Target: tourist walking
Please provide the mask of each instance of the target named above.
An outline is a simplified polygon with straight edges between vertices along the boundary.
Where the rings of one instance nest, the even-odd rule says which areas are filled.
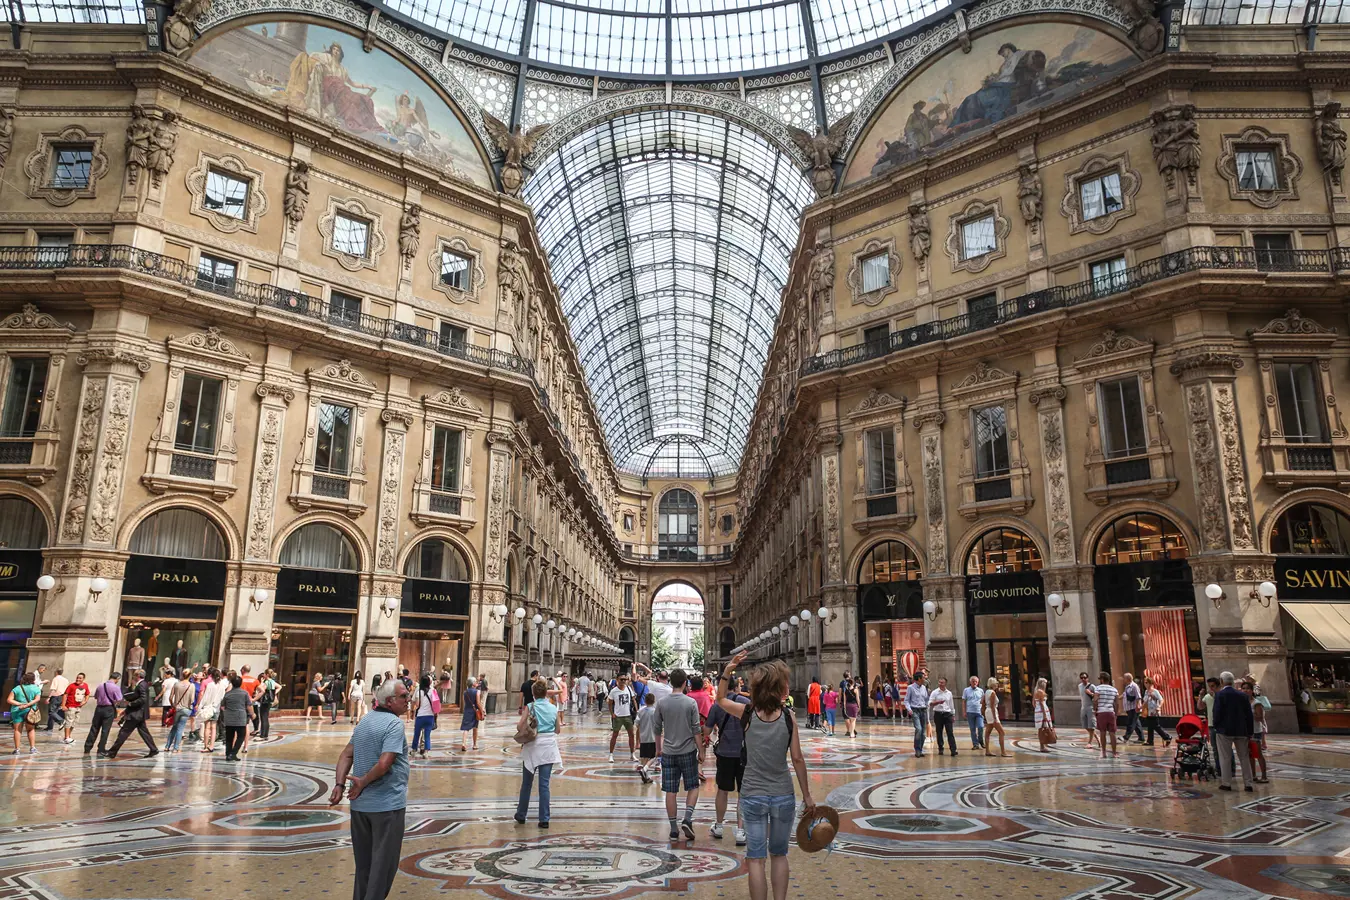
[[[63,674],[63,669],[58,667],[55,675],[49,683],[46,721],[45,730],[49,733],[59,726],[63,726],[64,718],[62,706],[66,689],[69,685],[69,681]]]
[[[232,674],[227,678],[230,688],[221,699],[219,718],[221,726],[224,730],[225,761],[238,762],[240,752],[245,745],[251,709],[253,705],[252,697],[242,686],[242,675]]]
[[[150,709],[151,696],[148,683],[144,680],[144,673],[139,669],[134,669],[130,674],[130,687],[125,697],[126,705],[120,719],[120,729],[116,739],[106,755],[107,759],[115,759],[126,740],[133,732],[137,733],[149,749],[146,758],[155,757],[159,751],[152,735],[145,723]]]
[[[615,687],[609,691],[607,700],[611,721],[611,736],[609,742],[609,762],[614,763],[614,751],[618,735],[621,728],[627,732],[630,758],[636,761],[635,720],[635,713],[637,706],[637,698],[633,690],[628,684],[628,674],[622,674],[617,678]]]
[[[923,751],[928,721],[929,691],[925,683],[925,676],[923,672],[918,672],[906,690],[903,702],[904,709],[911,715],[914,731],[914,739],[913,743],[915,756],[920,758],[924,756]]]
[[[409,713],[414,722],[412,750],[425,759],[431,747],[431,732],[434,728],[440,709],[439,697],[432,689],[432,678],[428,675],[423,675],[418,684],[418,688],[410,705]]]
[[[550,781],[554,766],[562,763],[557,737],[557,721],[558,707],[547,699],[547,684],[541,680],[534,683],[532,701],[524,707],[517,725],[518,733],[528,718],[533,718],[536,726],[536,737],[521,747],[522,777],[518,803],[514,818],[517,824],[525,824],[528,816],[530,796],[534,782],[538,780],[538,828],[548,829],[550,820]]]
[[[192,680],[184,678],[177,681],[170,698],[170,704],[173,710],[173,719],[165,752],[180,752],[182,737],[192,717],[196,696],[196,688]]]
[[[636,770],[644,784],[650,784],[652,780],[648,771],[658,758],[659,734],[656,721],[655,708],[657,701],[656,697],[651,691],[644,696],[642,707],[638,709],[636,718],[639,746],[638,763]]]
[[[846,723],[846,733],[849,738],[856,738],[857,721],[860,714],[860,687],[857,681],[846,678],[843,700]]]
[[[325,686],[325,698],[330,712],[330,724],[337,724],[339,708],[345,708],[347,695],[345,680],[341,672],[336,672]],[[429,676],[424,676],[424,680],[430,681]],[[350,720],[350,713],[347,718]]]
[[[350,799],[350,833],[355,862],[355,881],[353,900],[384,900],[389,894],[399,865],[404,832],[409,770],[408,743],[401,717],[408,707],[408,689],[399,679],[387,679],[374,694],[372,712],[358,723],[337,761],[335,785],[329,799],[330,805],[339,804],[345,792]]]
[[[1095,690],[1087,672],[1080,672],[1078,690],[1080,701],[1080,723],[1087,733],[1088,738],[1085,747],[1090,748],[1097,742],[1096,727],[1096,709]]]
[[[276,704],[280,689],[280,685],[275,680],[275,672],[269,669],[265,671],[259,682],[256,703],[257,717],[256,715],[257,729],[256,736],[263,741],[270,737],[270,713]]]
[[[694,840],[693,818],[700,791],[699,762],[701,747],[702,726],[696,701],[683,693],[688,677],[684,670],[677,668],[670,673],[671,694],[657,701],[654,719],[657,731],[662,736],[662,789],[665,794],[665,805],[670,827],[670,840],[678,840],[682,834],[686,840]],[[686,792],[684,817],[677,824],[678,798],[681,782]]]
[[[829,736],[835,736],[836,718],[840,695],[836,692],[834,684],[826,685],[822,700],[822,705]]]
[[[578,716],[584,716],[589,710],[592,682],[589,671],[584,673],[577,678],[575,683],[576,705]]]
[[[1001,720],[999,709],[1001,700],[998,693],[999,683],[997,677],[991,676],[988,680],[983,699],[983,707],[985,724],[984,743],[986,756],[994,756],[989,747],[990,736],[997,731],[1000,747],[1000,752],[997,756],[1006,757],[1011,755],[1006,752],[1005,733]]]
[[[529,677],[522,685],[520,690],[521,698],[518,712],[522,710],[533,701],[533,683],[539,679],[539,671],[536,669],[531,671]]]
[[[1155,733],[1162,736],[1164,748],[1170,747],[1171,738],[1164,729],[1161,720],[1161,713],[1164,702],[1164,697],[1157,685],[1151,678],[1146,677],[1144,683],[1144,692],[1142,702],[1147,725],[1147,738],[1145,742],[1146,746],[1153,746],[1155,742]]]
[[[212,667],[208,672],[207,678],[203,680],[197,707],[197,716],[202,722],[202,752],[207,753],[214,752],[214,743],[217,736],[220,702],[231,686],[219,669]]]
[[[307,722],[310,718],[311,709],[316,709],[322,716],[323,706],[324,683],[321,673],[315,673],[313,680],[309,687],[306,697],[306,704],[304,717]]]
[[[171,727],[173,722],[174,710],[172,703],[172,697],[179,680],[174,670],[167,666],[161,669],[162,678],[156,698],[156,704],[160,707],[161,727]]]
[[[64,717],[63,721],[64,733],[63,744],[74,744],[73,732],[80,723],[82,711],[92,693],[90,685],[87,683],[85,673],[78,673],[75,681],[68,686],[62,700]]]
[[[972,743],[972,749],[979,749],[984,747],[984,732],[985,722],[983,714],[983,705],[984,691],[980,688],[979,676],[971,676],[962,695],[964,709],[970,731]]]
[[[124,701],[120,685],[121,673],[114,670],[107,680],[96,687],[94,692],[95,708],[90,730],[85,740],[84,754],[88,754],[93,750],[96,740],[99,757],[106,755],[107,742],[111,727],[117,715],[117,704]]]
[[[741,652],[731,659],[718,683],[718,706],[743,725],[742,757],[744,765],[739,804],[748,839],[747,856],[751,900],[766,900],[769,892],[767,874],[771,876],[775,900],[786,900],[789,879],[788,848],[796,810],[796,798],[788,765],[789,755],[801,791],[804,817],[811,818],[815,811],[799,735],[790,712],[782,706],[789,691],[790,672],[784,663],[777,659],[756,668],[751,679],[749,704],[735,701],[729,695],[731,677],[748,654]],[[771,857],[770,872],[766,874],[765,857]]]
[[[1213,704],[1214,728],[1219,748],[1218,759],[1220,770],[1220,790],[1231,791],[1234,772],[1233,757],[1234,752],[1241,769],[1245,791],[1253,791],[1253,776],[1250,752],[1250,742],[1254,732],[1254,719],[1250,699],[1234,687],[1235,677],[1230,671],[1220,673],[1219,680],[1223,686],[1215,696]]]
[[[821,701],[822,691],[819,676],[813,676],[808,687],[807,706],[809,727],[813,729],[820,727],[821,717]]]
[[[36,724],[41,718],[39,707],[41,703],[41,688],[36,684],[37,675],[33,672],[27,672],[9,694],[8,699],[14,746],[13,755],[19,755],[21,733],[26,734],[30,754],[36,754],[35,738]]]
[[[1096,729],[1099,733],[1098,737],[1102,758],[1107,758],[1106,742],[1109,735],[1112,756],[1118,756],[1116,737],[1119,701],[1119,693],[1112,683],[1111,675],[1103,670],[1099,674],[1098,683],[1093,690],[1096,713]]]
[[[1048,705],[1047,679],[1040,678],[1036,681],[1033,698],[1034,725],[1037,731],[1040,752],[1048,752],[1048,738],[1054,735],[1052,714]]]
[[[933,724],[940,755],[944,755],[944,731],[953,757],[958,755],[954,733],[955,710],[953,693],[948,689],[946,678],[938,678],[938,686],[929,696],[929,710]]]
[[[479,723],[485,719],[486,714],[482,704],[482,698],[476,682],[471,679],[464,692],[462,703],[461,740],[460,752],[468,752],[466,735],[472,732],[472,748],[475,752],[478,748]]]
[[[715,731],[718,739],[714,745],[715,769],[715,822],[710,831],[712,837],[720,840],[724,833],[723,825],[731,792],[740,793],[744,772],[744,762],[742,758],[743,732],[740,718],[731,715],[719,705],[714,704],[706,718],[703,733],[705,747]],[[736,810],[735,844],[742,847],[746,842],[739,798]],[[749,702],[749,697],[731,687],[728,691],[728,700],[743,704]],[[819,711],[820,693],[817,689],[816,702]],[[812,681],[819,690],[818,678]],[[814,718],[819,720],[820,716],[818,711]]]
[[[1142,694],[1131,673],[1126,672],[1123,676],[1123,686],[1121,690],[1122,703],[1126,722],[1124,736],[1122,742],[1128,745],[1132,733],[1137,733],[1139,743],[1144,743],[1144,733],[1140,719],[1142,711]]]

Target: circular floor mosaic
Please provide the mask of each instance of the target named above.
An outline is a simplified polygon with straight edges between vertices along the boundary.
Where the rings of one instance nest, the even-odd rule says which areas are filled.
[[[1195,788],[1182,786],[1166,782],[1141,781],[1127,784],[1102,783],[1071,785],[1068,789],[1071,793],[1088,800],[1112,802],[1148,801],[1179,799],[1184,800],[1200,800],[1212,797],[1212,793]]]
[[[30,790],[34,793],[64,795],[79,795],[115,798],[149,797],[163,794],[166,788],[182,784],[175,780],[161,780],[150,782],[143,779],[94,776],[57,776],[48,781],[39,778]]]

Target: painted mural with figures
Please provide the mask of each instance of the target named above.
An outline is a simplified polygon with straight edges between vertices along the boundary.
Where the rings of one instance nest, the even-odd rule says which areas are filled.
[[[213,39],[193,57],[193,62],[213,75],[264,98],[308,112],[351,133],[408,155],[469,182],[491,187],[490,174],[469,131],[443,99],[414,72],[382,49],[365,52],[360,39],[336,30],[304,22],[274,21],[231,30]]]
[[[1112,77],[1132,65],[1138,57],[1120,40],[1095,29],[1075,24],[1043,22],[997,30],[973,39],[969,55],[953,48],[897,91],[859,142],[845,181],[853,182],[882,173],[991,126],[1011,116],[1058,100]]]

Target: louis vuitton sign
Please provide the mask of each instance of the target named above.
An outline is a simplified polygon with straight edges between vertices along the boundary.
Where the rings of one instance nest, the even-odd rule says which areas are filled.
[[[1094,587],[1097,605],[1102,609],[1193,606],[1195,597],[1190,567],[1186,560],[1164,560],[1160,561],[1096,566],[1094,570]]]

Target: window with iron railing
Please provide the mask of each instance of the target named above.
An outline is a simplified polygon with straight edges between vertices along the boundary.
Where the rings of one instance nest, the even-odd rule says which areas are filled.
[[[216,448],[216,436],[223,385],[223,380],[189,372],[184,374],[178,408],[178,417],[175,435],[175,449],[205,455],[215,454]]]
[[[11,359],[3,409],[0,413],[0,437],[13,438],[30,437],[36,434],[40,421],[48,371],[49,359],[44,357],[15,357]]]
[[[360,324],[362,305],[362,298],[335,291],[330,293],[329,308],[329,319],[337,324],[350,327]]]
[[[896,515],[898,507],[895,495],[897,487],[894,435],[894,428],[887,427],[867,431],[864,435],[864,448],[866,480],[864,487],[867,497],[867,517]]]
[[[1285,440],[1290,443],[1309,444],[1327,443],[1327,435],[1322,413],[1322,404],[1317,363],[1310,361],[1276,362],[1273,373],[1276,385],[1281,425]]]
[[[316,472],[345,477],[349,472],[349,452],[353,419],[353,408],[323,401],[319,407],[317,421],[317,432],[314,467]]]
[[[975,501],[980,502],[989,500],[1008,499],[1011,495],[1009,440],[1007,424],[1007,411],[1003,405],[994,405],[971,411],[972,433],[974,437],[975,465]]]
[[[1138,377],[1133,375],[1126,378],[1103,382],[1098,385],[1100,420],[1103,455],[1107,459],[1105,476],[1108,484],[1120,484],[1150,479],[1150,467],[1147,459],[1129,459],[1142,456],[1148,451],[1142,402]]]

